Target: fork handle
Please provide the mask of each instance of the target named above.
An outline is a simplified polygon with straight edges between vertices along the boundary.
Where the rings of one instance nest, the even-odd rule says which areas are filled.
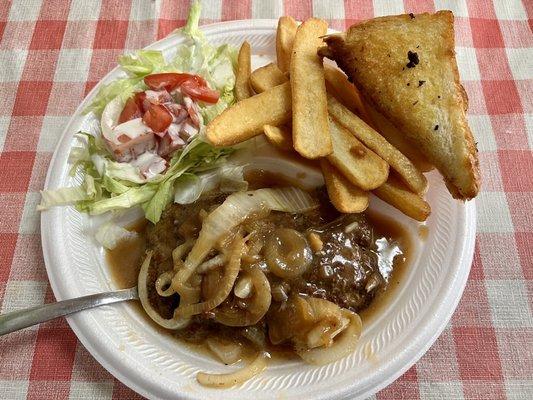
[[[123,301],[138,299],[137,287],[132,288],[90,295],[48,304],[12,312],[0,315],[0,336],[37,324],[56,318],[78,312],[87,309]]]

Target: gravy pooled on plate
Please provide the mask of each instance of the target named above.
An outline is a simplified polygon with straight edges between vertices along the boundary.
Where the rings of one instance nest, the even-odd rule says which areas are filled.
[[[355,214],[341,214],[334,209],[322,189],[308,194],[319,206],[308,211],[294,214],[275,211],[259,211],[248,216],[221,246],[229,247],[237,231],[246,239],[246,252],[242,255],[240,270],[227,295],[217,307],[191,316],[185,326],[175,332],[175,336],[186,342],[204,346],[227,365],[244,358],[258,350],[278,354],[296,353],[309,362],[320,363],[322,356],[309,356],[310,350],[334,339],[326,334],[335,329],[344,329],[353,313],[363,313],[365,320],[371,316],[370,311],[386,300],[385,293],[389,287],[397,282],[400,274],[409,257],[410,241],[405,231],[395,222],[385,217],[369,213]],[[145,247],[152,255],[147,274],[147,295],[150,305],[162,319],[171,320],[180,302],[180,296],[176,293],[161,295],[173,285],[169,279],[162,283],[161,277],[174,275],[176,249],[197,239],[206,216],[222,204],[228,195],[219,193],[206,196],[189,205],[172,205],[167,208],[158,224],[147,224],[135,246],[123,244],[108,252],[107,257],[116,286],[132,286],[136,282],[123,277],[137,276]],[[211,298],[223,284],[225,272],[220,258],[225,252],[214,248],[199,267],[201,282],[198,287],[199,300]],[[252,188],[287,184],[283,178],[262,173],[253,180]],[[319,321],[331,319],[333,325],[321,330]],[[302,337],[294,332],[307,332]]]

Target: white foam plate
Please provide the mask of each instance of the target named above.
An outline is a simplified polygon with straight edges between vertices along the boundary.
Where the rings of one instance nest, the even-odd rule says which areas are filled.
[[[138,393],[153,399],[274,399],[323,399],[366,398],[394,381],[423,355],[443,330],[457,305],[465,285],[472,260],[475,235],[475,204],[471,202],[465,204],[452,200],[441,180],[435,172],[428,175],[430,186],[427,197],[433,211],[427,223],[430,232],[423,242],[418,236],[419,224],[376,199],[372,199],[370,208],[391,216],[406,226],[414,242],[412,262],[400,283],[396,296],[379,315],[366,325],[356,351],[346,358],[322,367],[311,366],[298,361],[272,363],[264,373],[240,386],[225,390],[206,389],[196,384],[195,375],[199,370],[226,371],[230,369],[203,355],[197,353],[146,325],[130,304],[119,304],[83,312],[68,318],[70,326],[87,349],[109,372]],[[113,289],[102,250],[94,241],[92,234],[99,220],[79,213],[71,207],[60,207],[42,213],[41,227],[44,256],[48,275],[56,298],[62,300]],[[254,67],[262,65],[274,59],[276,20],[245,20],[204,26],[203,30],[212,43],[229,43],[238,47],[246,39],[252,46]],[[94,132],[99,127],[94,117],[81,115],[81,111],[89,102],[102,83],[115,79],[121,72],[116,68],[89,94],[68,124],[51,161],[45,187],[51,189],[75,184],[80,177],[69,177],[67,160],[75,132],[81,129]],[[169,54],[184,40],[178,35],[172,35],[148,47]]]

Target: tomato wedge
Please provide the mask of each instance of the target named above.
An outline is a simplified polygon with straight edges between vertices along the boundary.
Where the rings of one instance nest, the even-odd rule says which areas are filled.
[[[206,86],[200,85],[197,80],[191,79],[184,82],[181,86],[181,91],[185,94],[194,99],[208,103],[217,103],[220,95],[218,91],[210,89]]]
[[[148,109],[143,116],[143,122],[153,130],[157,134],[164,132],[168,128],[172,122],[173,118],[169,112],[164,106],[160,105],[152,104]]]
[[[120,124],[128,121],[132,119],[137,118],[141,116],[141,108],[139,108],[138,104],[133,97],[128,99],[119,117],[118,122]]]
[[[137,92],[136,94],[135,92],[134,100],[136,103],[140,111],[143,113],[146,111],[144,106],[144,102],[146,98],[146,93],[144,92]]]
[[[149,75],[144,78],[145,83],[150,89],[155,90],[165,89],[169,91],[179,86],[184,82],[190,79],[200,78],[205,85],[205,80],[202,78],[195,75],[184,73],[160,73],[156,74]]]

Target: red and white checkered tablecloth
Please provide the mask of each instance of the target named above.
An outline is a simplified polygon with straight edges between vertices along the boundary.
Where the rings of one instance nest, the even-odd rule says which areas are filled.
[[[358,21],[380,15],[451,9],[455,15],[457,57],[464,85],[470,97],[469,121],[478,143],[483,179],[482,191],[478,197],[478,232],[472,271],[461,302],[446,330],[423,358],[392,385],[375,396],[380,399],[533,399],[533,121],[533,0],[505,0],[393,0],[286,0],[204,0],[202,23],[251,18],[275,18],[288,13],[301,21],[313,15],[329,20],[333,28],[342,29]],[[189,0],[53,0],[0,0],[0,313],[54,301],[43,263],[37,205],[53,150],[67,121],[87,93],[116,63],[117,56],[126,50],[142,48],[185,23]],[[127,399],[140,398],[105,371],[80,344],[64,320],[58,320],[0,338],[0,399]]]

